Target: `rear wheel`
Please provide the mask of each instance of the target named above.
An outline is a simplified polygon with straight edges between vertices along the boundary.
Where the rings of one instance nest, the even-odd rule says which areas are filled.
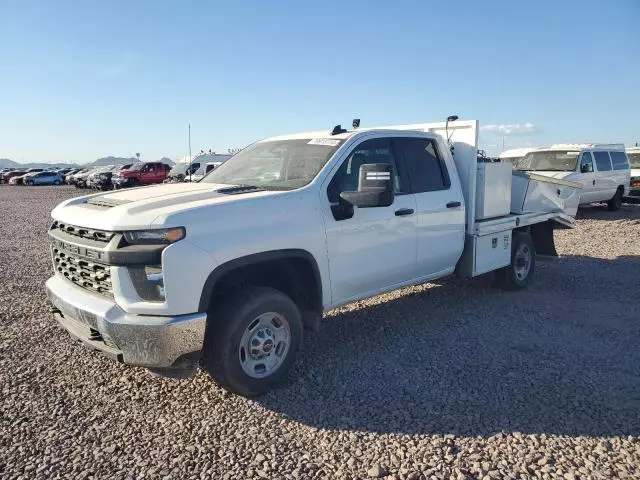
[[[623,193],[624,195],[623,188],[619,186],[616,192],[616,193],[612,198],[612,199],[607,202],[607,206],[609,211],[618,211],[621,207],[623,199]]]
[[[498,285],[508,290],[517,290],[526,288],[531,281],[535,270],[535,258],[536,256],[534,244],[530,234],[526,232],[513,232],[512,243],[511,264],[499,270],[495,271],[495,280]]]
[[[54,185],[60,185],[60,181],[59,180],[55,180],[54,183]]]
[[[219,307],[210,312],[201,362],[203,367],[216,382],[231,392],[250,397],[265,393],[283,380],[293,365],[302,342],[303,326],[300,311],[294,302],[287,296],[275,289],[262,287],[249,287],[232,297]]]
[[[28,181],[25,183],[29,186],[33,186],[34,184],[34,182],[32,181]]]

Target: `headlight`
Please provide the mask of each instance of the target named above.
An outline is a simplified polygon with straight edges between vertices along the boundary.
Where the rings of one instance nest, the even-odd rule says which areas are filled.
[[[153,245],[170,244],[178,241],[184,238],[186,234],[184,227],[175,227],[177,228],[132,231],[124,232],[124,238],[129,244],[136,245]]]

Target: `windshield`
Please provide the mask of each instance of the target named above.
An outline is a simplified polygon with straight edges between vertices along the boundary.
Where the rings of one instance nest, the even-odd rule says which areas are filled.
[[[328,138],[312,139],[299,139],[266,141],[256,143],[246,148],[209,173],[202,181],[206,183],[213,183],[233,185],[247,185],[261,188],[279,190],[290,190],[299,188],[311,182],[322,168],[344,141],[337,139]]]
[[[144,166],[145,164],[141,162],[142,163],[138,163],[134,164],[126,170],[132,170],[137,171],[141,170]]]
[[[538,151],[529,153],[517,161],[514,167],[516,170],[537,171],[575,171],[578,157],[580,153],[579,151],[557,151]]]
[[[630,168],[640,168],[640,153],[628,153],[627,155],[628,157]]]

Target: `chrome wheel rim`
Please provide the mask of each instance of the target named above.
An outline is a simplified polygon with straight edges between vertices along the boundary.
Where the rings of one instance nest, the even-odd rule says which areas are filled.
[[[284,316],[275,312],[268,312],[260,315],[251,322],[245,330],[241,339],[238,351],[239,360],[243,370],[247,375],[253,378],[265,378],[277,371],[286,359],[290,346],[291,333],[289,324]]]
[[[516,278],[520,281],[524,280],[528,276],[531,266],[531,260],[532,254],[531,249],[528,244],[523,243],[518,246],[514,259],[514,271]]]

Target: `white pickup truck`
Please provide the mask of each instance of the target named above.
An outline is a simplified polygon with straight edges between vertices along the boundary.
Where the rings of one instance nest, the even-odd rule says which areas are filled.
[[[323,312],[356,300],[453,274],[471,277],[494,271],[501,284],[512,289],[525,288],[533,275],[537,253],[554,254],[553,227],[572,228],[577,199],[575,185],[560,181],[548,185],[552,202],[540,201],[542,189],[525,185],[531,180],[515,174],[512,188],[511,164],[477,163],[478,121],[457,121],[453,116],[447,122],[368,129],[322,131],[271,138],[252,144],[197,183],[159,185],[91,195],[65,201],[53,210],[50,234],[54,274],[45,284],[57,321],[77,340],[126,364],[142,366],[167,375],[187,374],[201,365],[222,387],[248,397],[266,392],[287,374],[302,343],[303,327],[317,328]]]

